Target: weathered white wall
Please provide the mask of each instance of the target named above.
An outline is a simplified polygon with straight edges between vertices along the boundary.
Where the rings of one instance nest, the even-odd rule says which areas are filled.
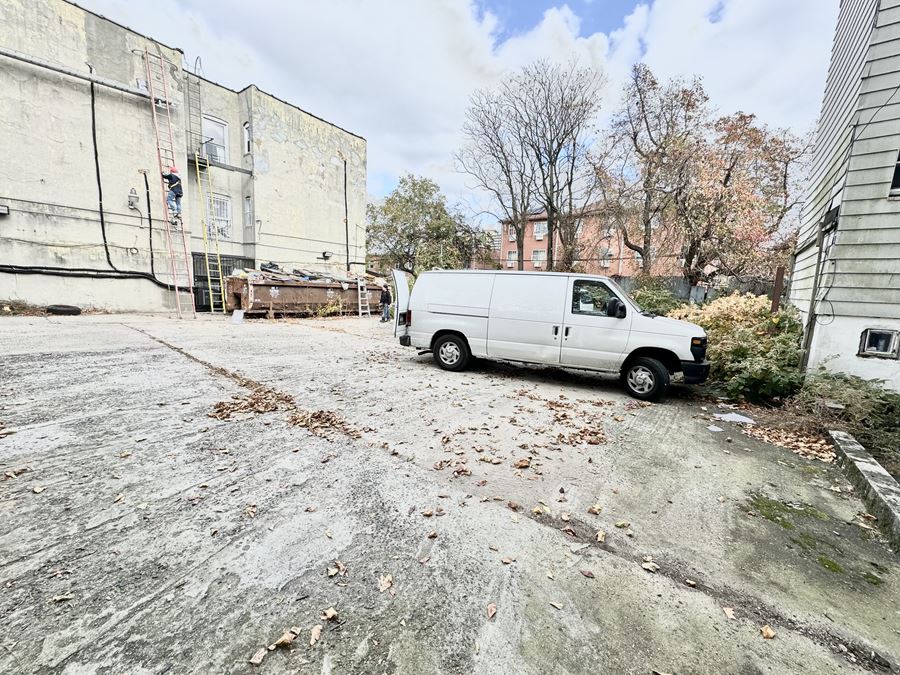
[[[214,190],[232,197],[232,238],[221,243],[221,254],[276,261],[290,267],[339,270],[344,269],[343,181],[337,152],[348,157],[351,260],[365,260],[366,141],[250,87],[239,93],[203,80],[202,99],[204,111],[229,123],[230,164],[245,171],[212,167]],[[0,260],[3,264],[109,270],[101,234],[91,132],[90,84],[84,81],[0,56],[0,143],[5,159],[0,165],[0,204],[10,207],[10,216],[0,216]],[[149,99],[97,86],[96,91],[97,136],[110,258],[117,269],[150,273],[151,233],[156,275],[164,284],[173,282],[162,223],[164,191],[160,183]],[[0,46],[85,73],[90,62],[98,75],[136,89],[146,78],[141,50],[157,48],[150,39],[61,0],[1,0],[0,5]],[[49,302],[120,309],[163,310],[174,307],[174,294],[146,280],[85,280],[0,273],[0,296],[38,303]],[[170,98],[180,103],[172,112],[176,161],[185,181],[184,220],[190,238],[188,251],[203,252],[200,202],[193,165],[188,163],[183,55],[178,49],[160,46],[169,63]],[[253,154],[243,153],[242,124],[248,120],[253,126]],[[141,169],[149,171],[153,232],[147,220],[147,202]],[[253,198],[254,220],[245,228],[243,213],[245,196]],[[138,193],[140,214],[126,205],[130,189]],[[179,285],[187,285],[184,260],[178,258]],[[315,258],[325,249],[335,252],[329,265]],[[182,256],[180,236],[174,243],[177,256]]]
[[[256,257],[259,262],[271,260],[288,267],[322,269],[325,263],[317,258],[326,250],[334,254],[327,267],[337,272],[344,270],[347,258],[345,250],[343,160],[347,159],[350,262],[365,262],[366,148],[366,141],[251,86],[256,237]],[[353,265],[351,270],[362,271],[363,265]]]
[[[814,340],[809,367],[813,370],[822,367],[832,371],[850,373],[866,379],[884,381],[887,386],[900,392],[900,360],[871,357],[861,357],[857,355],[862,332],[868,328],[898,330],[897,322],[872,320],[868,318],[852,317],[825,317],[814,333]]]

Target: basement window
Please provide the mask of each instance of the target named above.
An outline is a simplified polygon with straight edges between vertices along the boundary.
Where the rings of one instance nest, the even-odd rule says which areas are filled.
[[[894,169],[889,196],[889,197],[900,199],[900,155],[898,155],[898,159]]]
[[[862,357],[870,357],[894,359],[898,359],[898,346],[900,346],[900,331],[873,329],[865,329],[861,336],[858,355]]]

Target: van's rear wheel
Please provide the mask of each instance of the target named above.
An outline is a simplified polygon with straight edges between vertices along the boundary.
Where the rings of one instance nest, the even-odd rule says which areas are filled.
[[[467,366],[471,356],[468,346],[463,338],[457,335],[451,334],[440,336],[434,343],[433,348],[433,355],[435,360],[442,369],[453,371],[461,371]]]
[[[621,377],[623,385],[631,396],[641,400],[656,401],[663,397],[669,387],[670,381],[669,373],[665,365],[656,359],[648,357],[638,357],[631,362],[623,369]]]

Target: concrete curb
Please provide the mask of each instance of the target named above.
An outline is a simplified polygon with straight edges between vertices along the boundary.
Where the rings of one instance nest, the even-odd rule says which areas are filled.
[[[832,438],[843,467],[847,472],[852,483],[859,490],[870,513],[878,518],[878,525],[887,536],[894,547],[900,548],[900,485],[866,450],[854,437],[846,432],[832,430],[828,432]]]

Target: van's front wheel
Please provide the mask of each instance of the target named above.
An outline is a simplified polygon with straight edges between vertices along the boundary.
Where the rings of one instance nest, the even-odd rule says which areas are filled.
[[[623,369],[621,377],[623,385],[631,396],[641,400],[656,401],[663,397],[669,387],[670,379],[667,368],[659,360],[649,357],[638,357]]]
[[[434,343],[433,348],[433,355],[435,360],[441,368],[451,371],[462,371],[467,365],[471,356],[468,346],[465,341],[459,336],[452,334],[440,336]]]

